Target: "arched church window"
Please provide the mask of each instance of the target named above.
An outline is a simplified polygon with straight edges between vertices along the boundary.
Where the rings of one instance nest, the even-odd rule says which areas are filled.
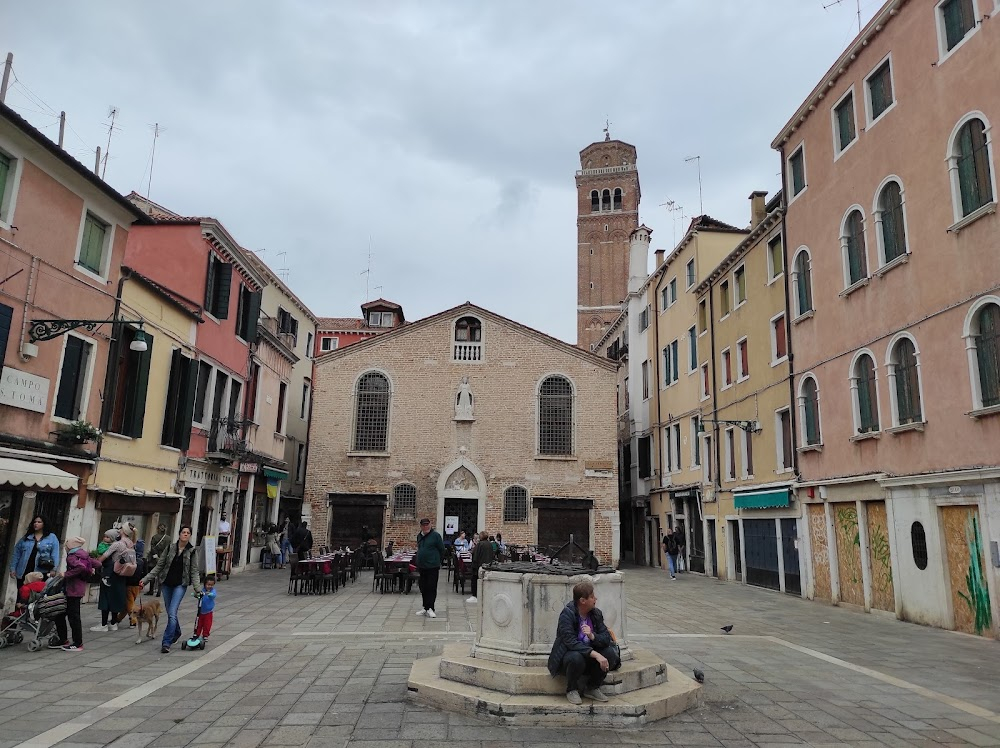
[[[614,191],[613,202],[613,210],[618,211],[622,210],[622,189],[617,187]]]
[[[591,192],[591,208],[592,212],[600,212],[600,198],[599,193],[596,189]]]
[[[608,188],[602,191],[601,208],[602,211],[610,211],[612,203],[611,202],[611,192]]]

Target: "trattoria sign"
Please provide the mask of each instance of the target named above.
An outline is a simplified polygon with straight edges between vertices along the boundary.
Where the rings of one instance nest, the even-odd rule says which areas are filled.
[[[47,409],[50,380],[46,378],[27,373],[8,367],[3,367],[0,376],[0,404],[41,413],[45,413]]]

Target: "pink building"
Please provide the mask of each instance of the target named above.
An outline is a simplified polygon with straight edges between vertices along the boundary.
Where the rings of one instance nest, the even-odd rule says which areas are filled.
[[[797,491],[807,528],[807,596],[887,612],[903,619],[995,637],[1000,616],[997,547],[1000,535],[1000,221],[997,215],[997,160],[991,132],[1000,120],[1000,20],[994,0],[947,0],[936,2],[888,1],[819,82],[771,145],[783,155],[792,355],[798,411],[795,427],[801,483]]]
[[[405,323],[402,307],[398,304],[381,298],[361,305],[362,316],[358,318],[344,318],[320,317],[317,333],[315,356],[321,355],[393,329]]]
[[[12,599],[13,584],[6,573],[14,542],[25,533],[33,514],[43,514],[60,538],[83,533],[88,499],[85,484],[96,462],[97,442],[92,439],[73,439],[67,430],[73,422],[85,421],[99,426],[113,324],[62,324],[68,320],[111,320],[121,311],[116,303],[121,263],[130,229],[147,219],[107,184],[8,107],[0,103],[0,357],[3,367],[0,376],[0,555],[5,566],[0,591]],[[37,327],[36,320],[58,320],[61,324]]]

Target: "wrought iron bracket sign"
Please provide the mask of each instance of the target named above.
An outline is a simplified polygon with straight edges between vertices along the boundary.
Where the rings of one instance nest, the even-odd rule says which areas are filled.
[[[698,433],[705,433],[704,425],[705,423],[720,425],[718,424],[732,425],[736,426],[748,433],[753,433],[757,434],[761,433],[762,429],[759,421],[755,420],[738,420],[716,419],[700,419],[698,426]]]
[[[131,324],[138,326],[140,334],[145,320],[129,320],[122,318],[117,319],[86,320],[41,319],[31,321],[29,331],[29,342],[33,343],[55,339],[70,331],[82,328],[92,332],[99,326],[109,324],[116,326]]]

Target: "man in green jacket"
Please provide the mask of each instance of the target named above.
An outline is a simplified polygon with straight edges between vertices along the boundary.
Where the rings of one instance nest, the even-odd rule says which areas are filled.
[[[422,608],[415,614],[436,619],[435,606],[440,569],[446,550],[442,537],[439,533],[431,529],[431,523],[428,518],[420,519],[420,532],[416,538],[417,546],[416,564],[419,575],[419,583],[422,596]]]

